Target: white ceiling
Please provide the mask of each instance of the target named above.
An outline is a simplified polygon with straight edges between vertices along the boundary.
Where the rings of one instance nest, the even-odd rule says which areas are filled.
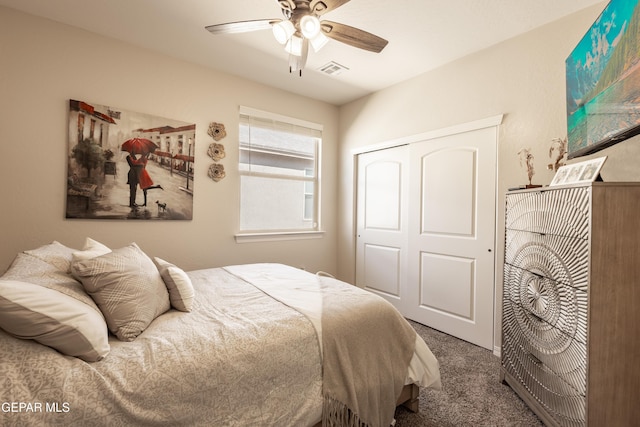
[[[377,54],[354,48],[332,40],[318,53],[310,50],[308,63],[301,77],[288,71],[288,56],[268,30],[242,34],[212,35],[204,27],[208,25],[243,20],[282,18],[277,0],[0,0],[1,5],[57,21],[175,57],[333,104],[340,105],[425,72],[595,4],[606,4],[601,0],[352,0],[338,9],[327,13],[323,18],[359,28],[386,39],[390,42],[381,53]],[[333,78],[316,70],[330,61],[334,61],[350,69]]]

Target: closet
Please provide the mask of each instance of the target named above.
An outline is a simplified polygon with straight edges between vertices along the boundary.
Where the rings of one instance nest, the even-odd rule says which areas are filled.
[[[502,116],[403,139],[392,146],[357,154],[357,203],[356,284],[378,294],[394,304],[405,317],[492,350],[494,313],[496,158],[498,127]]]

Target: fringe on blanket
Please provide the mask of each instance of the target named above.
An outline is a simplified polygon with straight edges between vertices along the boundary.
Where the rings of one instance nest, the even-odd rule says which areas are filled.
[[[328,396],[324,396],[323,401],[322,423],[322,427],[368,427],[368,424],[361,420],[357,414],[356,414],[343,403]]]

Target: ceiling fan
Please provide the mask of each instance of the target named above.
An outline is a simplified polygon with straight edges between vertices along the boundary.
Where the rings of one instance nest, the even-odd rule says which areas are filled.
[[[322,48],[330,38],[358,48],[377,53],[383,50],[388,41],[365,31],[343,24],[327,20],[319,21],[321,16],[345,4],[351,0],[276,0],[280,6],[284,19],[269,19],[242,21],[211,25],[204,27],[213,34],[229,34],[271,29],[277,41],[285,46],[285,50],[289,53],[289,72],[299,71],[300,77],[306,64],[310,44],[316,52]]]

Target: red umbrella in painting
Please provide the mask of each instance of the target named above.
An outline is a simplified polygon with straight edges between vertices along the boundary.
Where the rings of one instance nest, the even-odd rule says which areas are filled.
[[[125,141],[121,146],[121,151],[126,151],[132,154],[146,154],[154,152],[155,150],[159,148],[157,145],[150,140],[143,138],[139,138],[135,137]]]

